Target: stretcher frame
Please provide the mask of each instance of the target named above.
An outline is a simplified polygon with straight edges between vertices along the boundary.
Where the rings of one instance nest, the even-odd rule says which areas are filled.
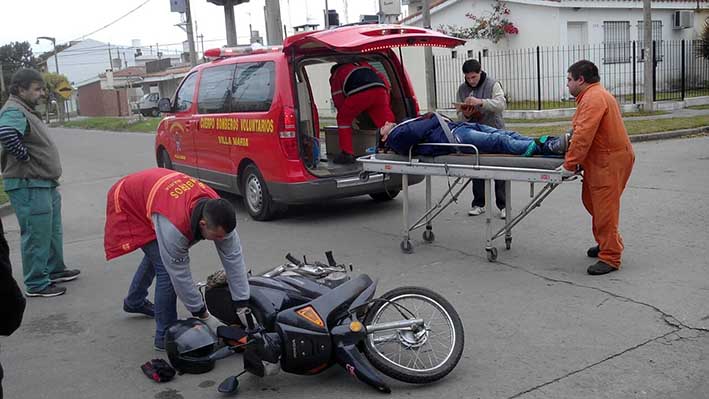
[[[572,179],[564,178],[561,171],[556,169],[481,165],[481,156],[476,146],[468,144],[434,143],[422,143],[418,146],[440,146],[462,148],[467,147],[473,150],[474,154],[464,155],[474,157],[474,162],[470,164],[464,163],[434,162],[435,157],[413,155],[413,146],[409,152],[408,159],[404,156],[393,157],[388,154],[374,154],[358,157],[363,166],[363,174],[374,173],[394,173],[402,175],[403,210],[403,227],[400,247],[403,253],[413,253],[411,238],[411,231],[424,227],[423,240],[429,243],[435,240],[432,221],[457,199],[473,179],[485,179],[486,215],[486,240],[485,249],[488,261],[493,262],[497,260],[498,254],[497,247],[493,246],[494,241],[504,236],[506,250],[511,249],[512,229],[543,202],[560,183]],[[409,188],[408,175],[425,175],[425,184],[426,210],[413,224],[409,225]],[[492,218],[493,212],[492,189],[492,180],[505,180],[506,198],[506,217],[504,227],[493,233]],[[511,181],[530,182],[530,200],[517,215],[513,215],[511,205]],[[432,176],[443,176],[455,179],[435,205],[432,205]],[[544,184],[543,188],[535,194],[535,182]],[[558,167],[563,163],[563,158],[558,158]]]

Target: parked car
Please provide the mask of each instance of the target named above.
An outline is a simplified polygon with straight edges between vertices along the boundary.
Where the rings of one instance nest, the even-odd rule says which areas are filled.
[[[143,96],[139,102],[138,105],[139,112],[144,116],[149,116],[156,117],[160,115],[158,104],[160,97],[159,93],[148,93]]]
[[[160,111],[167,115],[157,129],[155,153],[158,166],[178,170],[196,177],[216,189],[241,195],[248,213],[256,220],[270,220],[288,205],[369,194],[374,200],[390,200],[402,190],[400,175],[363,174],[361,164],[336,165],[331,161],[339,151],[336,127],[321,128],[317,111],[327,105],[317,103],[313,94],[314,84],[322,92],[328,80],[330,67],[336,63],[365,60],[385,74],[391,83],[391,105],[398,121],[419,115],[419,108],[410,79],[393,48],[405,46],[439,46],[452,47],[462,44],[462,40],[421,28],[389,25],[355,25],[324,31],[306,32],[286,38],[283,46],[270,48],[214,49],[205,52],[205,56],[216,59],[192,69],[181,83],[172,99],[160,100]],[[364,155],[370,147],[376,147],[376,130],[367,116],[362,114],[354,124],[355,155]],[[411,176],[410,183],[415,184],[423,179]]]

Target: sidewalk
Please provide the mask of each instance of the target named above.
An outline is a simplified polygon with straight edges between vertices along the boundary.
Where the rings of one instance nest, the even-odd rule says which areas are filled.
[[[709,115],[709,109],[696,110],[694,109],[683,108],[670,111],[666,114],[656,115],[625,117],[623,119],[624,121],[637,120],[643,120],[666,119],[682,117],[692,117]],[[506,123],[506,127],[510,128],[515,127],[553,126],[564,125],[569,123],[569,121],[545,122],[537,122],[538,123],[531,122],[517,123]]]

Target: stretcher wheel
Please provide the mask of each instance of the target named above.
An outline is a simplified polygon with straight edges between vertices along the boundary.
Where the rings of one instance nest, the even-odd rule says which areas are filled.
[[[409,254],[413,253],[413,246],[410,240],[406,239],[401,242],[400,247],[403,253]]]
[[[490,248],[486,248],[488,262],[495,262],[497,258],[498,252],[496,247],[492,247]]]
[[[423,233],[423,237],[424,241],[431,243],[432,242],[435,240],[435,235],[432,230],[425,230]]]
[[[507,250],[509,250],[511,247],[512,238],[510,237],[506,237],[505,240],[505,245]]]

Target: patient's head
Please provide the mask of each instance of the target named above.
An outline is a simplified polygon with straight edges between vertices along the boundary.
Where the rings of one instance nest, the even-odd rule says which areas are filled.
[[[386,141],[391,131],[396,125],[394,122],[385,122],[385,123],[380,129],[381,142],[385,142]]]

